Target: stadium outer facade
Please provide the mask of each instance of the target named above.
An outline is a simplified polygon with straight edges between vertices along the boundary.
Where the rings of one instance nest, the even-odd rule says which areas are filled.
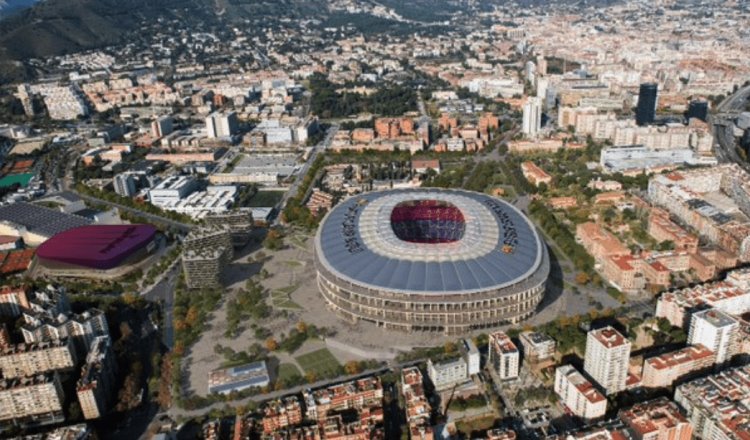
[[[435,331],[447,334],[462,334],[473,330],[520,322],[532,316],[544,294],[550,268],[546,246],[532,224],[519,210],[505,202],[484,194],[458,190],[412,189],[369,193],[352,197],[341,203],[325,216],[316,234],[314,255],[319,289],[329,308],[351,322],[368,321],[385,328],[406,331]]]

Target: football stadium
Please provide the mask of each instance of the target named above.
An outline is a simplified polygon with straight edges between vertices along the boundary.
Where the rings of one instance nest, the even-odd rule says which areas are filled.
[[[452,335],[521,321],[532,316],[543,296],[550,268],[546,246],[530,221],[518,209],[503,201],[484,194],[458,190],[426,189],[408,189],[369,193],[352,197],[336,206],[323,220],[316,235],[314,256],[319,290],[330,308],[350,322],[368,321],[385,328],[406,331],[434,331]]]
[[[49,276],[113,279],[123,276],[140,266],[157,247],[156,239],[156,229],[153,225],[137,224],[133,225],[92,225],[73,228],[57,234],[40,245],[36,253],[36,269],[41,274]]]

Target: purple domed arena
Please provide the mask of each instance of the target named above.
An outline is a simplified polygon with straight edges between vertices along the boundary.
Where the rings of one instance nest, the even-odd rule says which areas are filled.
[[[154,226],[145,224],[134,224],[132,225],[93,225],[73,228],[58,234],[46,241],[37,249],[36,256],[40,269],[48,275],[80,277],[94,277],[115,278],[123,275],[132,270],[156,248],[155,240],[157,231]]]

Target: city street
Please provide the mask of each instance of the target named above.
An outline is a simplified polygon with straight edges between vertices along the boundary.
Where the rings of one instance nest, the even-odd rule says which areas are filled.
[[[315,161],[319,153],[329,148],[335,136],[339,129],[338,125],[335,124],[330,126],[323,140],[314,146],[311,153],[303,166],[297,174],[294,181],[277,205],[280,213],[284,208],[289,199],[296,196],[300,186],[311,166]],[[277,215],[273,222],[273,225],[278,225],[280,220],[280,215]]]
[[[733,120],[741,110],[743,111],[747,102],[750,97],[750,85],[739,89],[737,92],[728,97],[717,106],[717,113],[714,115],[709,115],[709,122],[714,133],[715,144],[714,145],[714,153],[720,163],[737,163],[746,170],[750,172],[750,165],[740,157],[736,149],[737,145],[733,132],[734,124]]]
[[[166,272],[162,279],[147,291],[140,294],[145,298],[150,301],[161,303],[163,315],[162,332],[163,341],[164,345],[171,349],[173,345],[173,338],[174,334],[173,327],[173,307],[175,290],[178,278],[181,270],[181,266],[178,259],[176,263]]]

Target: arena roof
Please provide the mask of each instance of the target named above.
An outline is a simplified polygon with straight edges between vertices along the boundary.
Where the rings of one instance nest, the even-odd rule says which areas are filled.
[[[75,228],[60,233],[43,243],[37,250],[37,257],[44,260],[103,270],[111,269],[117,266],[133,254],[146,246],[153,240],[157,229],[151,225],[93,225]]]
[[[351,197],[334,208],[322,222],[316,240],[316,251],[319,262],[335,275],[355,284],[407,293],[436,294],[466,293],[509,286],[527,279],[541,264],[544,246],[532,224],[519,210],[503,201],[485,194],[457,190],[417,189],[377,192]],[[429,212],[435,206],[440,208]]]
[[[24,227],[30,232],[39,235],[49,237],[69,229],[90,224],[92,222],[85,218],[74,215],[67,214],[56,210],[26,202],[19,202],[0,207],[0,220]]]

